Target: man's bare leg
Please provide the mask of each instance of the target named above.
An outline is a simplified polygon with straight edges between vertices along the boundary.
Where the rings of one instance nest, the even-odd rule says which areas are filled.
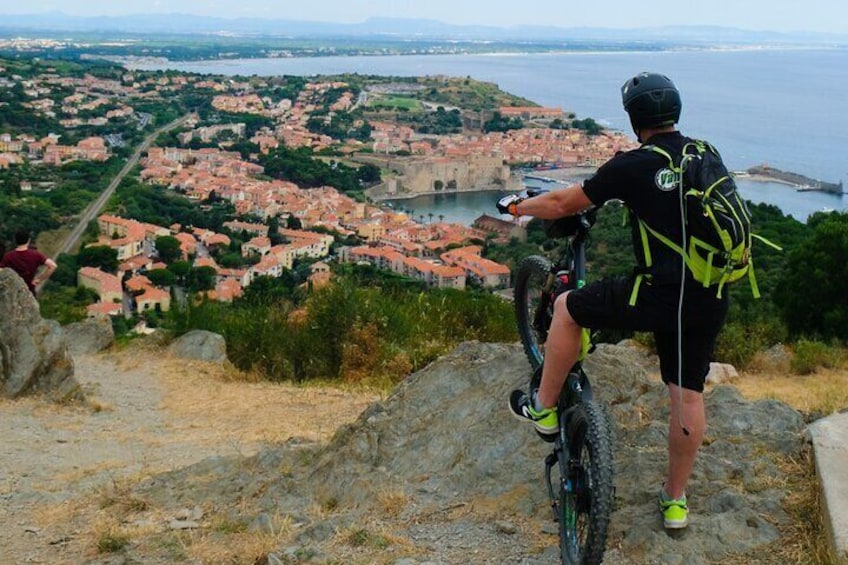
[[[671,403],[671,412],[669,426],[668,455],[668,476],[664,488],[666,495],[674,499],[682,498],[706,429],[706,419],[704,405],[703,394],[687,389],[682,389],[682,404],[680,394],[681,388],[673,384],[667,384]],[[682,427],[680,417],[682,413],[682,424],[690,434],[686,435]]]
[[[542,377],[538,395],[538,401],[542,408],[550,408],[556,405],[569,370],[574,364],[579,356],[581,341],[581,328],[574,320],[568,311],[566,304],[566,298],[569,293],[565,292],[556,299],[553,318],[545,346],[545,356]]]

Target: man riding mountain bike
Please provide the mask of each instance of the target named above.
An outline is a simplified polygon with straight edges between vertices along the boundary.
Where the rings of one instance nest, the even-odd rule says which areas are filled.
[[[499,201],[500,211],[517,216],[530,216],[550,220],[568,216],[615,199],[623,202],[630,209],[633,244],[638,266],[630,276],[606,279],[563,294],[556,299],[553,318],[546,343],[541,383],[537,392],[513,391],[509,400],[510,410],[517,418],[530,422],[543,434],[556,433],[558,425],[556,407],[565,378],[581,352],[581,327],[653,332],[663,381],[667,385],[671,408],[668,438],[668,466],[666,480],[659,493],[659,504],[666,528],[685,528],[690,518],[685,490],[706,428],[703,389],[717,337],[726,317],[728,306],[727,295],[694,279],[679,253],[657,239],[646,236],[641,221],[662,233],[671,241],[680,242],[685,239],[686,222],[683,212],[682,187],[668,180],[673,177],[668,160],[656,151],[644,150],[648,146],[660,147],[665,154],[679,155],[690,140],[675,129],[682,110],[680,94],[670,79],[657,73],[642,73],[628,80],[621,89],[623,105],[642,148],[617,154],[584,182],[524,200],[513,194]]]

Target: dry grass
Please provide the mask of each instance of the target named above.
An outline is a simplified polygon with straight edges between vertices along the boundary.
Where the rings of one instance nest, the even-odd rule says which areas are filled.
[[[808,449],[799,460],[783,460],[781,467],[789,479],[788,494],[784,500],[784,506],[793,518],[793,522],[782,538],[781,545],[787,558],[786,562],[828,564],[833,563],[822,515],[821,487],[815,472],[812,452]]]
[[[745,372],[733,384],[747,398],[752,400],[763,399],[776,399],[784,402],[802,413],[809,414],[827,415],[848,407],[848,370],[820,369],[813,374],[801,376],[789,374],[788,372]]]
[[[396,563],[399,557],[414,555],[417,549],[407,538],[394,534],[389,526],[376,522],[369,523],[356,525],[338,532],[329,542],[331,546],[341,554],[338,562],[343,563],[370,564],[387,564]]]
[[[388,489],[379,493],[377,497],[378,507],[383,515],[389,517],[399,517],[409,503],[409,498],[401,487],[396,489]]]
[[[88,377],[88,402],[78,406],[59,406],[34,398],[0,402],[0,409],[34,418],[74,449],[74,458],[59,466],[52,458],[50,468],[40,467],[32,471],[28,484],[43,491],[67,490],[71,484],[85,484],[90,477],[99,477],[97,486],[62,504],[32,506],[26,516],[18,515],[14,518],[38,529],[43,536],[58,539],[57,545],[44,548],[53,563],[78,563],[122,553],[128,545],[139,555],[161,556],[167,562],[222,563],[250,563],[285,545],[294,528],[288,516],[271,516],[267,527],[261,532],[219,517],[214,508],[208,508],[199,529],[173,532],[168,525],[173,516],[133,493],[135,484],[152,475],[217,454],[234,453],[251,456],[265,446],[296,438],[309,442],[326,442],[340,426],[353,422],[365,407],[380,398],[376,393],[344,391],[328,386],[297,386],[260,381],[255,375],[212,364],[174,359],[157,350],[129,346],[81,364],[83,377]],[[14,478],[0,479],[0,494],[17,488]],[[402,504],[387,494],[386,511]],[[99,449],[77,450],[76,444],[95,446]],[[97,371],[114,377],[101,381]],[[115,450],[102,449],[114,443]]]
[[[320,442],[329,440],[338,427],[351,422],[369,405],[380,398],[377,394],[366,392],[352,393],[328,386],[299,386],[262,381],[254,374],[241,372],[231,367],[206,363],[164,358],[155,362],[157,382],[162,391],[162,407],[174,417],[172,424],[180,440],[202,445],[228,443],[244,454],[253,453],[259,444],[278,443],[294,437]],[[119,363],[129,368],[143,361],[125,351],[119,358]]]
[[[782,487],[787,493],[782,502],[784,508],[791,518],[791,523],[780,526],[781,536],[779,540],[766,547],[758,548],[748,554],[730,557],[722,561],[726,565],[832,565],[835,561],[830,551],[821,512],[820,486],[815,473],[812,451],[808,448],[799,459],[785,459],[778,463],[786,478]]]
[[[162,546],[163,541],[169,541],[178,549],[178,553],[185,556],[189,562],[206,563],[251,564],[258,562],[260,558],[277,549],[287,541],[292,528],[291,517],[272,516],[268,530],[262,531],[248,531],[246,525],[240,522],[231,522],[221,518],[212,521],[209,525],[199,529],[176,533],[171,532],[154,540],[144,540],[146,544]]]
[[[158,409],[167,414],[167,425],[160,436],[142,438],[131,426],[108,429],[109,434],[131,443],[143,440],[148,445],[182,442],[200,447],[233,448],[247,456],[265,444],[280,442],[294,437],[321,442],[328,440],[339,426],[353,421],[365,407],[380,397],[376,393],[341,390],[331,385],[303,387],[259,381],[255,375],[242,373],[229,367],[158,357],[127,349],[112,359],[121,371],[138,372],[143,365],[161,394]],[[244,523],[217,516],[215,509],[208,508],[200,529],[173,532],[166,527],[171,516],[132,494],[132,486],[145,476],[158,471],[162,462],[144,462],[141,470],[120,469],[110,461],[103,461],[99,467],[68,469],[55,479],[65,482],[76,481],[89,471],[109,470],[115,479],[90,495],[38,511],[30,518],[44,530],[64,530],[55,526],[72,523],[81,525],[72,539],[67,541],[65,555],[78,555],[77,563],[103,558],[129,543],[139,555],[163,556],[173,562],[250,564],[289,545],[296,529],[289,516],[272,516],[265,531],[249,531]],[[831,564],[820,511],[819,488],[809,452],[800,460],[779,462],[787,476],[781,483],[765,480],[762,487],[779,487],[788,493],[782,503],[792,519],[774,546],[728,562],[743,564]],[[748,399],[777,398],[801,411],[826,413],[848,405],[848,371],[824,370],[802,378],[774,368],[760,365],[757,371],[745,373],[734,383]],[[377,496],[377,514],[368,521],[339,532],[329,543],[352,563],[393,563],[403,556],[421,555],[409,540],[394,533],[391,525],[403,521],[411,499],[401,486],[388,486]],[[495,499],[477,499],[433,513],[432,521],[461,519],[471,513],[491,520],[510,515],[526,494],[526,485],[521,485]],[[73,410],[54,408],[30,401],[23,401],[41,416],[54,422],[57,430],[72,432],[79,428],[79,420],[98,412],[111,418],[122,411],[119,401],[110,398]],[[555,536],[541,533],[540,520],[523,518],[513,520],[522,536],[528,537],[539,551],[555,543]],[[319,520],[340,511],[338,499],[317,493],[317,502],[306,513]]]
[[[779,484],[771,484],[766,486],[782,488],[787,494],[781,503],[792,519],[791,523],[781,528],[781,539],[770,547],[728,562],[734,564],[792,564],[829,565],[834,563],[822,518],[821,491],[810,447],[799,460],[785,459],[778,462],[786,478]],[[791,374],[788,362],[781,366],[769,363],[759,357],[733,384],[749,400],[768,399],[779,400],[809,416],[823,416],[848,407],[848,371],[843,367],[836,369],[819,368],[812,374],[802,376]]]

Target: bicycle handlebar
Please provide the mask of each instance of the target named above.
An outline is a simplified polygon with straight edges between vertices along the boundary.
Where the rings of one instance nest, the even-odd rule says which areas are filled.
[[[542,220],[545,232],[549,237],[556,238],[560,238],[576,236],[585,236],[597,220],[597,208],[593,206],[576,214],[552,220]],[[548,188],[530,187],[520,192],[519,196],[523,198],[532,198],[550,192]]]

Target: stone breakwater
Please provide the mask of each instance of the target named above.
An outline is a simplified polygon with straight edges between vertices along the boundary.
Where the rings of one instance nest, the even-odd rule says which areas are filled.
[[[812,178],[796,173],[784,171],[766,166],[756,166],[748,169],[741,175],[737,172],[737,176],[746,176],[754,180],[774,181],[789,184],[795,187],[799,190],[812,190],[826,192],[836,194],[843,194],[843,186],[842,182],[836,183],[827,182]]]

